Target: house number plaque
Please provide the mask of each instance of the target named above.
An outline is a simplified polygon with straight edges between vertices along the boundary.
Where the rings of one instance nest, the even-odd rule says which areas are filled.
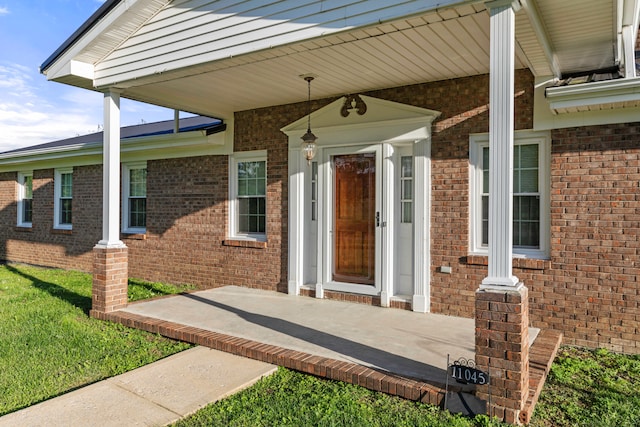
[[[449,375],[459,383],[470,384],[485,385],[489,384],[489,375],[488,373],[475,368],[475,363],[473,360],[461,358],[448,366]]]
[[[444,409],[449,409],[447,408],[449,393],[449,376],[456,380],[456,382],[465,384],[486,385],[488,386],[489,406],[491,406],[491,390],[489,373],[476,368],[475,361],[472,359],[461,358],[450,364],[450,356],[447,354],[447,371],[445,392]]]

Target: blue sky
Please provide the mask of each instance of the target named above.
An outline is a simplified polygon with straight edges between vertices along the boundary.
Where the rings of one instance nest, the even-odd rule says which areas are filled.
[[[100,7],[104,0],[0,0],[0,152],[95,132],[103,125],[102,94],[48,81],[45,76],[39,73],[39,66],[85,21]],[[173,112],[166,109],[122,99],[121,107],[122,115],[121,122],[123,126],[155,121],[173,119]]]

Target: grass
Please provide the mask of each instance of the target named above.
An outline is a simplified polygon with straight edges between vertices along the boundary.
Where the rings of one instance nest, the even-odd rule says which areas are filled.
[[[453,415],[438,408],[371,391],[358,386],[319,378],[279,368],[275,374],[264,378],[251,387],[205,408],[175,424],[176,427],[207,426],[243,427],[247,426],[312,427],[349,426],[391,426],[398,427],[407,426],[488,427],[505,425],[481,415],[472,420],[459,415]]]
[[[579,348],[563,347],[556,358],[535,412],[531,427],[572,427],[576,426],[601,427],[634,427],[640,425],[640,355],[624,355],[613,353],[603,349],[591,350]]]
[[[83,273],[23,266],[1,265],[0,270],[0,389],[2,393],[0,400],[0,415],[5,414],[96,381],[134,369],[188,348],[188,344],[173,341],[160,336],[89,318],[88,314],[91,304],[91,275]],[[161,294],[180,292],[181,288],[135,281],[131,281],[129,298],[135,300]]]
[[[252,387],[228,398],[208,406],[193,415],[178,422],[176,427],[207,426],[435,426],[446,427],[507,426],[483,415],[472,419],[442,411],[438,408],[373,392],[357,386],[321,379],[281,368],[273,376],[265,378]],[[602,350],[591,350],[563,347],[555,361],[529,427],[634,427],[640,425],[640,356],[621,355]]]
[[[186,349],[189,345],[88,317],[91,301],[91,276],[83,273],[23,266],[1,265],[0,273],[0,416],[96,381],[122,373]],[[250,388],[209,406],[176,424],[180,426],[395,426],[496,427],[505,425],[484,416],[469,418],[451,414],[438,408],[393,397],[349,384],[326,380],[280,368],[277,373],[260,381]],[[640,425],[640,356],[619,355],[608,351],[563,347],[555,361],[531,422],[530,427],[620,427]],[[129,300],[134,301],[191,289],[131,279],[129,283]]]

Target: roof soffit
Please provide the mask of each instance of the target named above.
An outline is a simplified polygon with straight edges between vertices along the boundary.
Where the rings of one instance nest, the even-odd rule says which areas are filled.
[[[68,40],[69,46],[50,63],[46,63],[46,69],[42,70],[49,80],[61,80],[69,84],[93,89],[93,73],[90,74],[86,71],[88,67],[93,67],[115,50],[172,0],[127,0],[119,2],[104,16],[88,27],[86,31],[75,40]],[[82,73],[75,73],[74,64],[81,64]]]

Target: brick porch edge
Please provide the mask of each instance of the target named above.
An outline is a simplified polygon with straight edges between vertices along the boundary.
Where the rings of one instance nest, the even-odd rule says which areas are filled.
[[[128,327],[143,330],[170,338],[199,345],[280,366],[320,377],[341,381],[361,386],[371,390],[377,391],[411,400],[438,406],[443,406],[445,393],[444,386],[435,385],[390,373],[380,371],[357,364],[314,355],[259,342],[149,317],[120,311],[107,313],[92,311],[91,316],[97,319],[118,323]],[[541,389],[559,344],[557,333],[550,330],[548,334],[541,332],[531,349],[532,355],[536,354],[536,364],[532,363],[531,370],[538,372],[535,376],[538,380],[535,385]],[[530,397],[529,414],[540,392],[536,391],[535,398]],[[534,349],[540,340],[546,344],[538,350]],[[449,385],[450,392],[461,391],[457,387]],[[551,347],[556,348],[552,355],[548,353]],[[547,343],[556,342],[555,347]]]

